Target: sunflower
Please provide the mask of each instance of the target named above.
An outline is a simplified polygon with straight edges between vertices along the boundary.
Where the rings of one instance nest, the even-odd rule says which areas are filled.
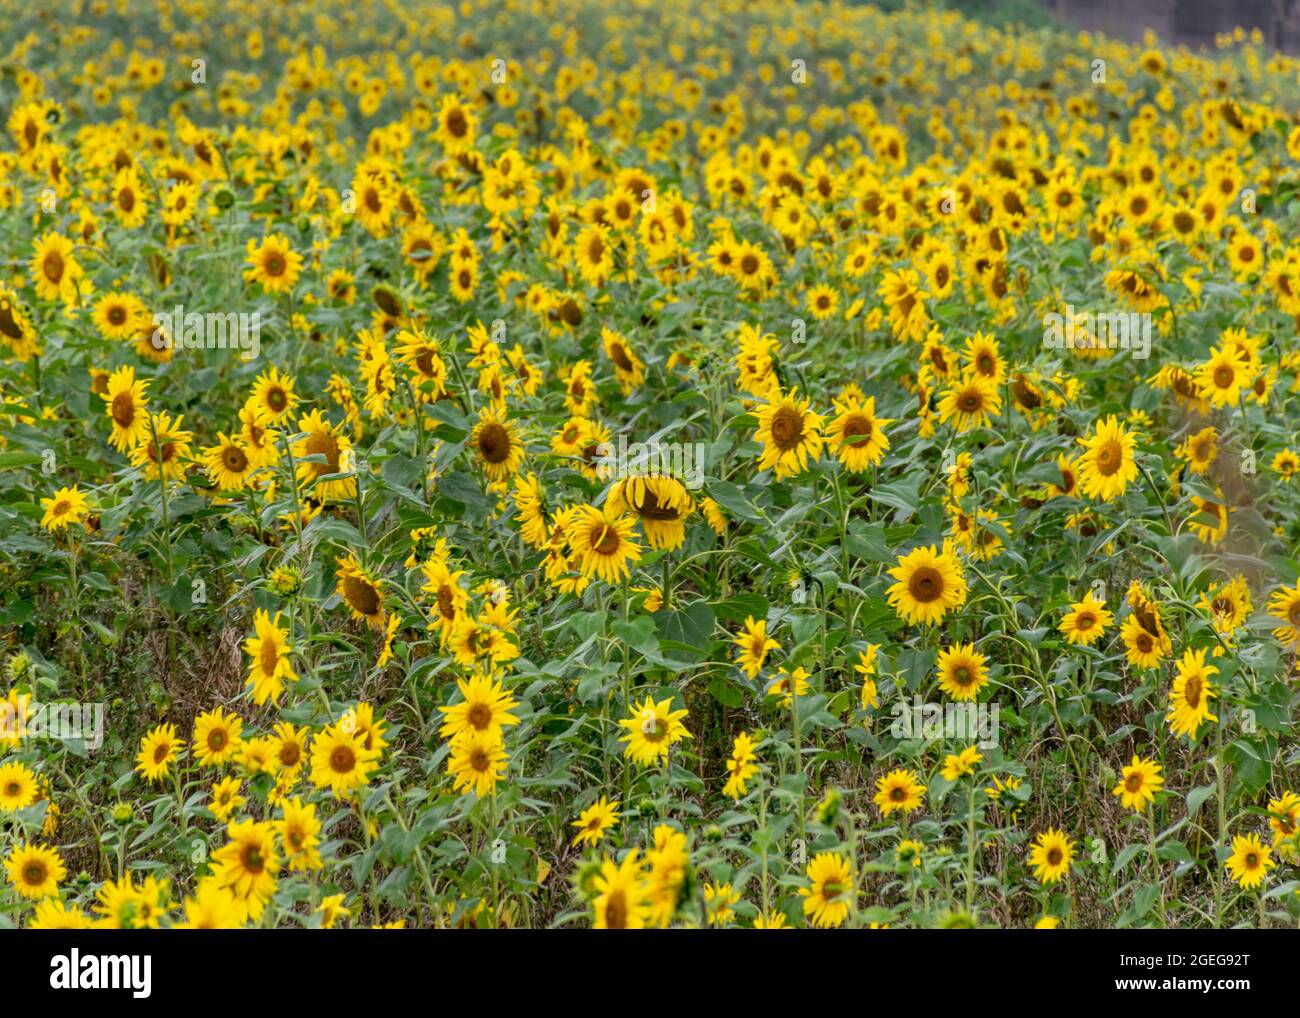
[[[653,549],[673,550],[682,546],[685,540],[685,521],[695,510],[695,502],[684,484],[674,477],[657,475],[635,475],[618,481],[610,488],[606,503],[609,512],[618,517],[627,512],[640,521],[649,547]]]
[[[1178,456],[1187,461],[1188,469],[1197,474],[1205,474],[1215,462],[1218,456],[1218,431],[1212,426],[1207,426],[1189,437],[1177,450]]]
[[[1080,478],[1084,493],[1089,498],[1106,502],[1123,494],[1129,484],[1138,477],[1138,468],[1134,457],[1135,439],[1123,426],[1113,414],[1096,422],[1093,435],[1077,439],[1085,450],[1078,459]]]
[[[299,397],[294,393],[295,381],[291,376],[280,373],[277,368],[272,367],[257,377],[252,388],[251,402],[260,422],[267,425],[276,424],[290,416],[299,401]]]
[[[169,481],[184,480],[186,473],[186,467],[191,458],[190,444],[192,433],[181,428],[183,417],[172,418],[166,411],[155,415],[150,413],[148,430],[143,440],[130,452],[132,465],[141,468],[146,478],[156,479],[160,476]]]
[[[37,800],[38,786],[36,775],[20,762],[12,761],[0,765],[0,811],[11,812],[23,809],[31,805]]]
[[[594,915],[593,929],[643,929],[651,922],[651,905],[648,899],[650,891],[643,873],[636,849],[631,849],[619,864],[607,857],[602,862],[600,870],[592,879],[592,889],[595,893],[593,904]]]
[[[1209,700],[1218,696],[1210,680],[1219,670],[1205,662],[1206,651],[1188,649],[1177,663],[1177,672],[1169,694],[1169,709],[1167,718],[1171,731],[1177,736],[1185,735],[1194,739],[1201,724],[1206,721],[1217,722],[1217,717],[1209,713]]]
[[[1271,469],[1278,474],[1283,483],[1290,483],[1300,472],[1300,455],[1288,448],[1277,452],[1270,463]]]
[[[997,338],[978,331],[974,336],[968,338],[964,352],[968,371],[989,380],[996,386],[1000,386],[1007,378],[1006,362],[1000,356]]]
[[[991,415],[997,415],[1001,409],[1001,398],[996,385],[991,378],[977,372],[972,372],[948,387],[940,398],[937,408],[941,423],[951,423],[959,433],[975,427],[987,426]]]
[[[805,868],[805,874],[812,886],[798,889],[803,900],[803,912],[817,927],[826,928],[838,927],[842,925],[852,909],[855,897],[852,868],[848,859],[838,853],[822,852],[814,856]]]
[[[477,129],[477,118],[459,96],[450,95],[443,98],[436,116],[435,137],[448,155],[458,155],[473,147]]]
[[[233,895],[238,906],[252,921],[257,921],[276,890],[281,864],[275,845],[275,827],[271,822],[247,820],[230,823],[227,828],[228,843],[212,854],[213,878]]]
[[[1121,627],[1121,637],[1126,647],[1126,655],[1128,662],[1136,668],[1151,669],[1158,667],[1161,660],[1169,653],[1168,638],[1153,633],[1144,627],[1136,615],[1129,615]]]
[[[519,703],[504,688],[500,680],[487,675],[475,674],[469,680],[457,679],[456,683],[463,700],[450,706],[442,706],[438,708],[444,716],[444,723],[438,734],[445,737],[474,732],[494,734],[501,738],[503,726],[519,724],[519,719],[511,712]]]
[[[1278,850],[1279,854],[1287,858],[1295,858],[1297,847],[1295,837],[1300,827],[1300,796],[1287,790],[1279,798],[1271,798],[1268,804],[1269,826],[1273,833],[1273,847]]]
[[[571,821],[571,826],[578,828],[578,832],[571,841],[572,845],[596,845],[603,837],[605,832],[618,824],[619,801],[609,802],[606,796],[602,795],[598,801],[581,811],[577,820]]]
[[[472,791],[481,798],[495,793],[496,786],[503,778],[508,762],[508,756],[499,733],[470,730],[463,733],[452,740],[446,771],[454,777],[453,789],[465,793]]]
[[[293,872],[316,870],[322,868],[323,862],[319,854],[321,823],[317,816],[315,804],[303,804],[299,796],[283,803],[280,819],[274,822],[289,870]]]
[[[214,878],[209,877],[200,881],[194,896],[186,899],[183,904],[185,920],[173,924],[172,929],[241,929],[246,920],[246,909],[239,904],[232,893]]]
[[[1044,884],[1056,883],[1068,874],[1073,855],[1074,845],[1062,830],[1050,828],[1038,834],[1029,855],[1029,863],[1033,868],[1035,878]]]
[[[606,327],[602,327],[601,336],[604,352],[614,366],[617,379],[623,393],[626,397],[645,380],[645,366],[633,348],[629,340],[620,333]]]
[[[1275,636],[1285,647],[1300,647],[1300,581],[1290,587],[1283,586],[1271,594],[1267,607],[1268,614],[1282,623],[1274,631]]]
[[[769,650],[779,649],[779,642],[767,636],[766,620],[757,621],[751,616],[747,616],[743,631],[732,641],[738,648],[736,660],[737,665],[753,680],[762,668]]]
[[[74,245],[71,240],[54,231],[50,231],[34,242],[35,252],[30,264],[30,273],[38,295],[41,299],[72,304],[76,298],[79,280],[83,277],[83,271],[73,256]]]
[[[311,741],[311,780],[317,788],[330,788],[336,799],[347,799],[353,791],[369,783],[371,771],[380,764],[381,754],[377,749],[367,749],[361,736],[341,725],[326,725]]]
[[[41,351],[33,325],[13,292],[0,285],[0,339],[10,347],[14,357],[23,362],[29,361]]]
[[[809,288],[805,298],[805,307],[815,320],[823,321],[834,316],[839,308],[839,294],[833,287],[822,284]]]
[[[432,627],[439,629],[443,642],[450,636],[454,627],[465,612],[469,599],[468,594],[459,582],[466,573],[462,570],[451,571],[445,557],[445,551],[440,540],[439,549],[431,559],[422,566],[424,581],[421,590],[432,597],[435,612]]]
[[[105,295],[96,302],[91,319],[104,339],[120,341],[130,340],[138,334],[141,318],[147,314],[145,307],[138,299],[132,295],[113,292]]]
[[[241,717],[233,713],[228,713],[219,706],[213,711],[200,714],[195,720],[193,735],[193,750],[195,758],[201,766],[219,766],[228,762],[237,754],[240,746],[243,721]]]
[[[366,620],[372,629],[383,631],[385,618],[384,594],[379,582],[364,569],[353,554],[349,553],[346,557],[337,558],[337,595],[349,608],[354,620]]]
[[[257,609],[254,619],[255,634],[244,642],[244,651],[252,658],[246,684],[251,689],[254,703],[260,707],[269,699],[273,704],[278,702],[286,681],[298,681],[290,660],[292,648],[288,641],[289,631],[280,627],[280,612],[272,619],[266,609]],[[238,738],[237,725],[232,737]]]
[[[127,166],[118,171],[114,178],[112,186],[112,198],[114,215],[122,226],[128,230],[144,225],[148,217],[149,208],[144,194],[141,189],[139,176],[134,166]]]
[[[1253,833],[1243,836],[1233,836],[1233,852],[1224,864],[1233,880],[1247,890],[1260,885],[1266,880],[1269,870],[1278,864],[1272,859],[1271,850],[1268,846],[1263,845],[1258,835]]]
[[[259,245],[252,237],[247,243],[246,260],[249,267],[244,272],[245,281],[260,283],[265,291],[271,293],[289,293],[302,272],[303,257],[293,250],[288,240],[280,234],[267,236]]]
[[[810,689],[808,681],[809,674],[806,669],[799,667],[792,673],[782,666],[769,681],[764,695],[779,697],[782,707],[788,709],[792,708],[794,697],[806,695]]]
[[[217,444],[203,450],[203,458],[208,475],[220,491],[242,490],[248,486],[250,478],[254,471],[253,461],[245,447],[236,439],[228,436],[223,432],[219,432]]]
[[[874,396],[861,401],[856,395],[848,395],[836,400],[833,405],[837,415],[826,428],[826,437],[831,443],[837,457],[844,468],[853,473],[861,473],[871,466],[879,464],[890,446],[884,427],[894,421],[876,416]]]
[[[1131,764],[1122,767],[1122,779],[1113,790],[1113,794],[1120,797],[1123,807],[1141,812],[1147,803],[1154,801],[1156,791],[1160,790],[1165,780],[1160,773],[1161,765],[1154,760],[1143,760],[1134,754]]]
[[[573,247],[573,261],[582,277],[591,286],[599,288],[614,270],[614,245],[611,239],[611,230],[605,225],[591,223],[575,239]]]
[[[647,696],[640,706],[634,708],[632,716],[619,721],[619,726],[627,730],[618,740],[626,743],[625,755],[641,766],[650,766],[661,760],[666,760],[672,744],[692,737],[681,721],[689,714],[685,708],[673,712],[671,697],[658,702]]]
[[[308,728],[297,729],[290,723],[286,721],[275,724],[273,740],[274,746],[274,755],[281,777],[293,777],[307,764]]]
[[[144,440],[149,431],[145,390],[149,383],[147,379],[136,379],[134,367],[127,365],[116,370],[109,377],[106,391],[100,395],[106,405],[106,412],[110,419],[112,428],[109,441],[119,452],[128,453]]]
[[[48,897],[38,901],[31,918],[25,927],[30,930],[79,930],[90,929],[94,926],[91,917],[85,914],[79,905],[67,906],[56,898]]]
[[[50,531],[60,530],[71,524],[84,523],[91,509],[84,494],[75,486],[58,488],[52,497],[41,499],[41,505],[45,510],[41,520],[41,526]]]
[[[18,841],[12,848],[5,862],[8,879],[17,894],[25,898],[37,900],[58,895],[58,884],[67,877],[66,868],[58,851],[52,848]]]
[[[178,758],[185,745],[184,741],[178,738],[174,724],[161,724],[141,738],[141,748],[136,758],[137,762],[136,770],[140,772],[143,777],[152,782],[162,781],[168,776],[170,764]]]
[[[937,676],[941,690],[956,701],[974,701],[989,680],[989,676],[985,667],[986,656],[975,651],[973,643],[963,644],[958,643],[947,648],[940,654],[937,664]]]
[[[959,607],[965,603],[967,591],[965,576],[958,560],[946,545],[943,551],[938,553],[933,545],[927,547],[919,547],[899,557],[897,566],[888,572],[896,581],[887,592],[888,600],[900,617],[912,624],[934,624],[940,622],[949,610]]]
[[[508,480],[517,473],[524,457],[524,445],[514,424],[503,414],[491,407],[484,407],[480,412],[478,421],[472,429],[469,439],[469,445],[490,480],[494,482],[500,482]]]
[[[1209,588],[1201,596],[1197,605],[1210,616],[1217,632],[1229,636],[1244,625],[1252,610],[1251,596],[1245,577],[1240,574],[1230,582]]]
[[[1250,382],[1249,367],[1239,350],[1230,344],[1226,343],[1211,349],[1209,358],[1196,368],[1195,378],[1205,396],[1214,407],[1236,404],[1241,388]]]
[[[776,479],[781,480],[798,474],[820,458],[825,440],[822,430],[824,417],[809,410],[810,400],[798,401],[796,388],[783,395],[778,386],[754,412],[759,424],[753,438],[764,446],[759,462],[759,470],[775,468]]]
[[[209,811],[221,822],[227,822],[231,814],[241,807],[247,805],[247,799],[240,794],[242,780],[236,777],[229,777],[214,783],[210,791],[208,806]]]
[[[414,376],[416,390],[422,400],[436,400],[446,391],[447,367],[437,339],[426,336],[422,330],[404,330],[398,332],[396,339],[397,360],[408,367]]]
[[[612,584],[630,575],[629,564],[641,559],[642,549],[633,537],[634,519],[630,516],[615,514],[607,503],[602,509],[587,504],[576,507],[567,531],[567,536],[574,553],[579,557],[582,575],[587,578],[596,577]]]
[[[1093,592],[1089,591],[1082,600],[1073,604],[1070,610],[1062,618],[1058,629],[1072,645],[1090,646],[1098,640],[1113,621],[1113,614],[1105,606],[1105,602],[1096,598]]]
[[[297,461],[297,475],[300,483],[314,483],[312,494],[323,502],[331,502],[355,497],[356,477],[350,475],[353,470],[353,455],[351,441],[324,418],[320,410],[313,410],[311,414],[298,420],[298,430],[306,436],[294,443],[292,451]],[[303,461],[307,456],[320,457],[321,462]]]
[[[941,772],[943,778],[948,781],[954,782],[967,775],[975,773],[975,767],[985,759],[974,744],[955,754],[949,754],[945,756]]]
[[[754,741],[747,732],[741,732],[734,738],[732,752],[726,763],[729,776],[722,789],[722,793],[737,801],[746,794],[746,783],[758,773]]]
[[[872,799],[880,810],[883,817],[888,817],[894,810],[909,813],[922,807],[926,793],[926,787],[921,784],[915,771],[899,768],[876,780],[876,792]]]

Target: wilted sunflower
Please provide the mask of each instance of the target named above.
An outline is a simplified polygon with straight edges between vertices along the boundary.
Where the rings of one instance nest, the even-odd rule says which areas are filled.
[[[753,439],[764,446],[759,461],[759,470],[774,468],[778,480],[797,475],[821,457],[825,440],[822,430],[825,418],[809,409],[810,400],[798,400],[796,388],[783,395],[778,388],[753,412],[759,423]]]
[[[102,395],[112,427],[109,441],[119,452],[128,453],[144,439],[148,433],[147,404],[145,390],[149,383],[146,379],[136,379],[134,367],[126,365],[113,372],[109,377],[106,391]]]
[[[618,517],[628,512],[640,522],[649,547],[655,549],[673,550],[682,546],[685,540],[685,520],[695,511],[695,502],[684,484],[674,477],[663,475],[634,475],[615,482],[607,496],[608,511]]]
[[[292,452],[297,462],[298,481],[303,484],[315,482],[311,494],[326,503],[354,497],[356,492],[356,477],[333,475],[351,474],[353,469],[352,442],[324,418],[319,408],[298,421],[298,430],[306,436],[294,443]],[[304,461],[308,456],[321,458],[322,462]]]
[[[337,581],[336,594],[346,604],[355,620],[364,620],[374,629],[383,631],[385,615],[383,592],[379,582],[364,569],[353,554],[349,553],[346,557],[337,558]]]
[[[941,553],[932,546],[918,548],[898,558],[898,565],[888,572],[896,581],[887,592],[888,600],[900,617],[912,624],[934,624],[940,622],[949,611],[965,603],[967,591],[966,580],[958,559],[946,546]]]

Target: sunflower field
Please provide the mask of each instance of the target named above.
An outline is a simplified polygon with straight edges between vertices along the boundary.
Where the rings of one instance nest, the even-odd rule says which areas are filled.
[[[1300,746],[1292,733],[1300,636],[1300,64],[1238,30],[1208,52],[1120,42],[1043,20],[1033,29],[919,4],[549,0],[282,0],[0,0],[0,654],[0,926],[25,928],[1278,927],[1300,923]]]

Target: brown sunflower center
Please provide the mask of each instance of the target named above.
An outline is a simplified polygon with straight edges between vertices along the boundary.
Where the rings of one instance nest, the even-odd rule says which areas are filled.
[[[480,432],[478,443],[479,451],[486,462],[493,464],[498,464],[506,461],[510,455],[512,443],[507,429],[499,423],[493,422],[484,426]]]
[[[349,774],[356,766],[356,756],[354,751],[351,747],[344,745],[334,747],[329,758],[329,764],[332,771],[337,774]]]
[[[914,600],[922,603],[926,603],[936,600],[942,595],[944,588],[944,582],[942,574],[934,568],[929,566],[923,566],[916,571],[909,580],[908,587],[910,593]]]
[[[771,434],[775,445],[784,453],[798,447],[804,434],[804,417],[797,409],[783,405],[773,416],[770,427]]]
[[[378,591],[367,581],[363,578],[349,575],[344,582],[344,593],[349,606],[362,615],[367,616],[374,616],[380,609],[380,599]]]

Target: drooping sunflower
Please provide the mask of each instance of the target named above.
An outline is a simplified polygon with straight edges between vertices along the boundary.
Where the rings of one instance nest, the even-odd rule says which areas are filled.
[[[1123,767],[1121,780],[1113,790],[1113,794],[1120,797],[1123,807],[1141,812],[1149,802],[1153,802],[1164,781],[1161,771],[1161,765],[1153,759],[1147,760],[1141,759],[1135,754],[1132,759],[1132,763]]]
[[[360,565],[354,554],[337,558],[337,580],[336,593],[349,609],[354,620],[365,620],[373,629],[383,631],[385,618],[384,595],[380,582]]]
[[[255,704],[261,706],[269,700],[274,704],[278,702],[287,681],[297,681],[297,676],[292,666],[288,630],[281,627],[279,611],[273,619],[265,609],[257,609],[254,619],[255,635],[245,641],[244,650],[252,658],[246,684],[251,690]]]
[[[615,514],[607,503],[602,509],[589,505],[578,506],[574,511],[566,533],[573,551],[579,558],[582,575],[589,578],[594,576],[612,585],[630,574],[630,564],[641,560],[642,547],[635,539],[633,532],[635,521],[631,516]]]
[[[1113,614],[1105,606],[1105,602],[1097,598],[1090,589],[1081,601],[1074,603],[1069,611],[1062,618],[1058,628],[1070,643],[1075,645],[1090,646],[1102,636],[1113,620]]]
[[[302,256],[293,250],[288,240],[283,235],[275,234],[266,237],[260,244],[250,237],[246,251],[246,260],[249,267],[244,272],[245,280],[259,283],[267,293],[289,293],[301,274],[303,261]]]
[[[965,603],[967,590],[965,577],[957,557],[946,547],[939,553],[932,544],[928,547],[919,547],[899,557],[897,566],[888,572],[896,581],[887,592],[888,600],[902,619],[911,624],[934,624],[940,622],[949,611]]]
[[[941,690],[953,699],[959,701],[974,701],[989,680],[989,676],[985,666],[986,656],[976,651],[973,643],[964,644],[958,643],[947,648],[940,654],[937,664],[937,676]]]
[[[201,714],[195,719],[193,735],[193,750],[195,758],[201,766],[219,766],[228,762],[238,753],[241,737],[243,719],[238,715],[219,706],[212,711]]]
[[[820,852],[806,866],[805,874],[812,886],[798,889],[803,901],[803,910],[816,927],[829,928],[841,926],[851,911],[855,897],[852,868],[848,859],[838,853],[830,852]]]
[[[1033,868],[1035,878],[1045,885],[1058,882],[1068,874],[1073,856],[1074,844],[1064,831],[1052,828],[1037,835],[1029,855],[1029,863]]]
[[[508,480],[517,473],[524,457],[524,444],[514,423],[503,413],[490,406],[485,406],[480,412],[479,419],[471,431],[469,445],[490,480],[500,482]]]
[[[617,516],[629,513],[640,522],[649,547],[655,549],[673,550],[682,546],[685,540],[685,521],[695,510],[695,502],[685,485],[675,477],[663,475],[634,475],[615,482],[607,497],[607,505],[611,513]]]
[[[1105,502],[1121,496],[1129,484],[1138,477],[1138,469],[1134,456],[1136,441],[1132,433],[1128,432],[1113,414],[1096,423],[1093,435],[1077,439],[1085,450],[1078,459],[1080,478],[1086,497]]]
[[[777,480],[797,475],[821,457],[825,439],[823,433],[824,417],[810,410],[810,400],[798,400],[797,389],[791,389],[788,394],[782,394],[779,388],[774,388],[770,396],[753,411],[759,423],[753,439],[764,446],[759,462],[759,470],[774,468]]]
[[[837,413],[826,429],[826,436],[841,464],[850,472],[859,473],[881,462],[890,445],[885,429],[893,420],[876,416],[874,396],[860,401],[855,394],[835,400],[834,407]]]
[[[159,725],[141,738],[141,748],[136,758],[137,762],[136,770],[146,779],[151,782],[162,781],[167,777],[171,763],[178,758],[185,745],[184,741],[178,738],[175,725],[169,723]]]
[[[148,435],[147,402],[145,391],[149,383],[148,379],[136,379],[134,367],[126,365],[113,372],[109,377],[106,390],[102,395],[112,427],[109,441],[119,452],[128,453]]]
[[[141,468],[146,478],[157,479],[160,475],[168,481],[183,480],[186,474],[186,467],[191,458],[190,444],[192,433],[181,428],[183,417],[172,418],[166,411],[151,416],[146,434],[130,453],[132,465]]]
[[[581,811],[577,819],[571,822],[571,826],[577,828],[578,832],[573,838],[571,843],[577,846],[597,844],[603,837],[605,832],[618,824],[619,801],[610,802],[603,794],[596,802]]]
[[[651,766],[668,756],[672,744],[693,737],[681,722],[689,714],[685,708],[673,711],[671,696],[657,702],[647,696],[640,706],[634,707],[632,717],[619,720],[619,725],[627,731],[618,740],[626,743],[624,754],[641,766]]]
[[[8,879],[17,894],[25,898],[38,900],[58,895],[58,885],[68,874],[58,850],[44,846],[20,841],[12,848],[5,862]]]
[[[604,352],[614,366],[617,379],[623,393],[626,397],[645,380],[645,365],[637,354],[630,341],[620,333],[606,327],[602,327],[601,336]]]
[[[1209,701],[1218,695],[1210,680],[1219,670],[1205,661],[1207,650],[1194,650],[1189,648],[1177,663],[1177,672],[1169,694],[1169,707],[1167,718],[1171,731],[1178,736],[1184,735],[1194,739],[1201,724],[1205,722],[1217,722],[1218,718],[1210,713]]]
[[[1219,500],[1213,501],[1194,494],[1190,496],[1195,511],[1188,521],[1188,526],[1203,544],[1217,544],[1226,537],[1228,530],[1230,508],[1222,502],[1222,492],[1218,491]]]
[[[899,768],[876,780],[876,792],[872,800],[880,810],[883,817],[888,817],[892,812],[899,811],[909,813],[919,809],[923,805],[926,793],[926,786],[921,784],[915,771]]]

